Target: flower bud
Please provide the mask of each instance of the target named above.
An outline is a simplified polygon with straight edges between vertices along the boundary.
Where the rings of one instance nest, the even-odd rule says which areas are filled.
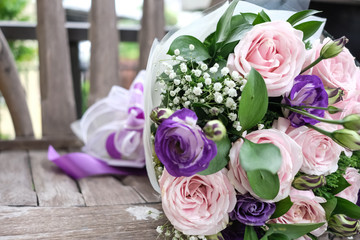
[[[291,185],[295,188],[299,190],[311,190],[320,187],[324,186],[326,184],[326,180],[324,175],[318,175],[320,176],[314,175],[301,175],[303,176],[296,177]]]
[[[169,117],[173,114],[173,111],[169,109],[165,108],[159,108],[157,107],[153,109],[150,115],[151,120],[156,123],[159,124],[163,123],[161,122],[163,121]]]
[[[320,52],[320,55],[322,59],[326,59],[330,58],[335,57],[339,54],[340,54],[348,40],[345,36],[342,37],[333,41],[331,40],[325,44],[322,48]]]
[[[360,129],[360,115],[358,114],[350,114],[352,115],[347,115],[347,116],[343,118],[344,123],[343,124],[344,128],[356,131],[359,131]]]
[[[337,130],[331,133],[332,138],[335,142],[344,147],[353,151],[355,151],[360,150],[360,138],[359,134],[355,131],[347,129],[339,129],[341,130]]]
[[[336,103],[342,100],[342,98],[344,94],[343,90],[340,88],[331,88],[325,87],[325,91],[327,92],[328,96],[328,104],[331,105]]]
[[[349,237],[357,234],[360,233],[360,224],[359,220],[356,220],[346,216],[347,215],[341,214],[335,214],[329,219],[328,223],[329,231],[330,231],[336,235],[341,236]]]
[[[222,122],[218,120],[212,120],[208,122],[207,123],[203,129],[206,135],[210,140],[217,141],[221,140],[226,134],[226,129]]]
[[[329,114],[335,114],[339,112],[342,112],[342,109],[338,108],[334,106],[329,106],[327,110]]]

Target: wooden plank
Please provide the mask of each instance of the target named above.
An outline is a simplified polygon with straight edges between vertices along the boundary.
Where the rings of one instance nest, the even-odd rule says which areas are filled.
[[[85,200],[87,206],[109,205],[124,204],[133,204],[144,203],[144,200],[132,187],[123,185],[122,183],[113,177],[109,176],[101,176],[99,177],[92,177],[86,178],[79,180],[80,188]]]
[[[131,207],[137,207],[129,205],[117,205],[115,206],[81,207],[63,208],[31,208],[27,207],[19,208],[14,208],[4,207],[0,208],[0,239],[113,239],[130,240],[156,239],[158,234],[155,232],[156,227],[165,223],[165,219],[163,218],[156,220],[149,218],[146,220],[138,220],[127,211]],[[150,205],[145,206],[160,210],[161,208],[160,204]]]
[[[0,27],[4,34],[6,39],[15,40],[37,40],[36,31],[36,24],[28,22],[6,21],[0,21]],[[71,42],[75,42],[87,40],[89,39],[88,32],[90,24],[86,22],[66,22],[65,27],[67,30],[70,43]],[[118,26],[117,29],[118,35],[122,41],[132,42],[136,42],[138,38],[138,33],[141,26]]]
[[[67,32],[64,27],[65,22],[65,18],[61,0],[55,0],[51,1],[45,0],[37,0],[37,21],[38,19],[37,31],[39,51],[40,73],[40,77],[41,97],[43,136],[66,136],[73,135],[69,125],[76,120],[76,114],[72,80],[71,78],[70,57]]]
[[[1,140],[0,143],[0,150],[29,150],[29,149],[33,150],[46,149],[51,145],[56,149],[66,149],[70,147],[74,147],[79,148],[84,145],[83,144],[79,139],[75,137],[53,138],[46,138],[46,137],[42,139],[28,139],[18,138],[14,140],[6,141],[8,140]]]
[[[143,16],[141,22],[141,28],[139,38],[140,48],[139,69],[146,69],[148,59],[152,44],[155,38],[160,39],[164,36],[165,32],[164,30],[165,26],[164,9],[164,0],[146,0],[143,4]]]
[[[17,137],[33,137],[33,131],[32,124],[28,108],[26,101],[25,92],[21,84],[19,76],[16,69],[15,61],[10,49],[4,36],[0,28],[0,91],[4,97],[8,107],[13,123],[15,131]]]
[[[145,201],[149,203],[160,202],[161,198],[160,194],[155,191],[152,187],[148,178],[148,176],[125,176],[127,177],[122,177],[120,178],[123,184],[133,187],[145,200]]]
[[[53,207],[78,206],[85,206],[85,203],[81,193],[80,193],[76,182],[62,171],[53,163],[47,159],[47,151],[30,151],[30,158],[33,176],[33,180],[38,198],[39,206]],[[59,154],[64,154],[63,152]]]
[[[25,151],[5,151],[0,153],[0,205],[3,206],[5,205],[10,206],[37,206],[37,199],[36,194],[33,189],[30,169],[28,156]]]
[[[90,15],[91,22],[90,33],[91,48],[90,67],[90,90],[88,102],[89,106],[98,100],[107,96],[110,90],[113,85],[122,85],[119,79],[118,64],[119,64],[118,55],[118,43],[119,41],[116,28],[115,0],[93,0]]]

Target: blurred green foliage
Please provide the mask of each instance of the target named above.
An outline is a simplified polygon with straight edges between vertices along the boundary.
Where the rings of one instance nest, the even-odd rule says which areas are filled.
[[[30,17],[25,15],[23,13],[30,0],[0,0],[0,20],[4,20],[27,21]],[[10,40],[8,42],[14,57],[17,64],[24,62],[28,62],[34,59],[36,55],[36,50],[34,47],[28,46],[22,41],[18,40]]]
[[[121,59],[125,59],[134,60],[139,58],[140,53],[139,48],[139,44],[136,42],[120,42],[119,45],[118,50],[119,48],[119,56]]]

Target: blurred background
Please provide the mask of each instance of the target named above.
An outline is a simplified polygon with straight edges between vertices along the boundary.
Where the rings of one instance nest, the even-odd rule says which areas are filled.
[[[36,0],[0,0],[0,26],[8,40],[12,52],[16,61],[16,65],[24,88],[36,139],[42,136],[41,127],[41,105],[39,81],[39,67],[37,42],[30,34],[28,39],[17,40],[10,36],[17,36],[16,29],[11,31],[5,27],[20,22],[26,22],[25,26],[36,27]],[[344,35],[351,39],[347,46],[355,57],[359,60],[360,54],[360,0],[312,0],[309,4],[309,0],[297,0],[304,5],[310,4],[309,8],[323,11],[317,15],[327,19],[326,29],[335,39]],[[192,0],[165,0],[164,14],[167,30],[187,25],[202,15],[203,10],[221,1],[211,0],[196,1]],[[139,70],[139,44],[135,41],[122,41],[118,45],[120,75],[125,85],[129,86]],[[143,0],[116,0],[116,11],[118,27],[138,29],[141,21]],[[89,76],[88,72],[90,60],[90,41],[82,40],[77,43],[81,86],[81,113],[87,109],[87,98],[89,94]],[[66,16],[66,21],[84,23],[88,22],[91,0],[62,0]],[[14,139],[15,135],[10,115],[3,97],[0,92],[0,140]],[[283,7],[292,0],[277,0],[276,3]],[[271,1],[255,0],[250,1],[260,5]]]

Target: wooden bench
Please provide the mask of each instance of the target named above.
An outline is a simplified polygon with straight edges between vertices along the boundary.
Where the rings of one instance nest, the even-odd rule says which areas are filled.
[[[114,0],[93,0],[90,18],[90,27],[86,24],[65,24],[64,13],[61,0],[37,0],[37,26],[24,25],[21,31],[31,31],[27,34],[37,39],[39,44],[40,78],[43,139],[34,139],[32,126],[24,92],[21,86],[13,58],[0,27],[0,90],[6,101],[12,117],[17,139],[10,141],[0,141],[0,239],[157,239],[156,226],[164,224],[165,218],[153,219],[156,211],[161,210],[160,197],[152,188],[146,176],[107,176],[91,177],[75,181],[64,173],[47,159],[47,148],[49,144],[61,150],[61,154],[77,151],[82,144],[71,132],[70,125],[76,118],[73,80],[74,76],[70,62],[69,35],[80,38],[90,30],[89,39],[92,43],[90,74],[91,87],[90,94],[90,103],[107,95],[110,88],[114,84],[123,85],[118,75],[118,50],[119,34],[116,23]],[[120,29],[121,37],[125,40],[139,36],[136,40],[140,42],[141,54],[140,68],[145,67],[152,41],[156,37],[161,38],[164,34],[163,0],[147,0],[144,4],[142,26],[140,30]],[[5,24],[3,29],[10,40],[15,28]]]
[[[137,219],[131,212],[142,211],[146,214],[147,209],[142,209],[143,206],[153,209],[161,210],[160,197],[151,187],[147,176],[132,176],[120,177],[104,176],[87,178],[76,181],[66,175],[47,159],[47,152],[43,150],[9,150],[0,152],[0,239],[140,239],[156,239],[157,235],[155,230],[158,225],[162,225],[165,221],[165,217],[155,220],[148,215],[146,220]]]

